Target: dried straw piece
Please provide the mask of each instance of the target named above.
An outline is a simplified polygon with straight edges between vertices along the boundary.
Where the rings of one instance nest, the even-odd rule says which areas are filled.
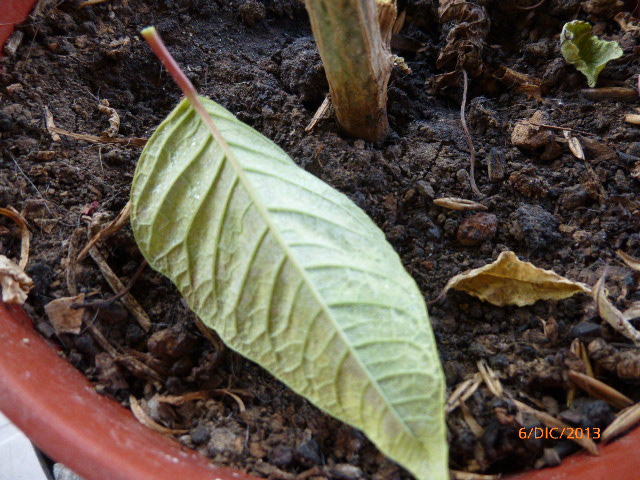
[[[558,419],[548,414],[535,409],[517,400],[513,400],[516,406],[521,412],[531,414],[548,427],[561,429],[568,429],[572,427]],[[586,437],[580,438],[575,437],[570,439],[585,449],[591,454],[597,456],[599,453],[596,444],[591,439]]]
[[[573,383],[592,396],[602,400],[619,409],[622,409],[628,407],[633,404],[632,400],[615,389],[596,379],[570,369],[568,373],[570,379]]]
[[[497,397],[504,397],[504,391],[500,381],[495,372],[488,366],[484,360],[477,361],[478,368],[483,379],[488,388],[493,395]]]
[[[51,126],[47,128],[52,135],[57,134],[66,136],[79,140],[86,141],[91,143],[106,144],[115,144],[134,147],[144,147],[149,139],[145,138],[136,137],[124,138],[112,138],[104,136],[100,136],[74,133],[55,126]],[[60,139],[59,135],[56,137]]]
[[[467,211],[476,210],[485,211],[489,208],[482,204],[469,200],[461,198],[453,197],[441,197],[443,198],[434,199],[433,203],[441,207],[452,210],[461,211]]]
[[[473,395],[477,389],[482,383],[484,378],[478,373],[471,378],[466,380],[459,384],[446,401],[445,412],[448,414],[455,410],[460,404],[460,402],[464,402]]]
[[[640,403],[639,403],[627,408],[618,413],[617,418],[606,428],[602,434],[602,441],[606,442],[618,436],[636,425],[640,420]]]
[[[450,470],[452,480],[498,480],[502,475],[490,475],[480,474],[468,472],[454,470]]]

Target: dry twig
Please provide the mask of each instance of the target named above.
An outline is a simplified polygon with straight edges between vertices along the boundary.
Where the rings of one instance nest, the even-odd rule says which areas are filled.
[[[79,262],[83,260],[89,252],[99,241],[103,241],[110,237],[119,231],[129,222],[131,209],[131,202],[129,201],[112,222],[92,238],[79,254],[76,261]]]
[[[461,122],[469,147],[471,156],[470,165],[470,185],[473,192],[480,198],[485,197],[477,187],[475,179],[475,173],[476,153],[474,144],[466,122],[465,113],[466,104],[468,88],[468,76],[466,70],[462,69],[463,79],[463,95],[460,113]]]
[[[121,281],[109,266],[104,258],[96,248],[92,248],[90,251],[90,255],[98,265],[103,275],[115,293],[123,291],[125,287]],[[142,328],[147,332],[151,327],[151,320],[144,310],[133,296],[129,293],[126,293],[122,298],[122,302],[125,306],[134,316]]]
[[[21,252],[20,256],[19,267],[24,271],[28,263],[29,259],[30,244],[31,234],[27,226],[26,221],[22,215],[15,209],[9,206],[8,208],[0,208],[0,214],[8,217],[14,221],[19,226],[21,234]]]

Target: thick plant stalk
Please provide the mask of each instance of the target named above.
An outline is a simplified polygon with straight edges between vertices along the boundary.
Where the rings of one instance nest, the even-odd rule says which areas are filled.
[[[313,32],[325,69],[338,122],[341,128],[347,135],[371,141],[382,141],[389,131],[387,115],[387,88],[393,62],[390,50],[390,41],[392,28],[397,12],[395,0],[306,0],[305,4],[310,17]]]

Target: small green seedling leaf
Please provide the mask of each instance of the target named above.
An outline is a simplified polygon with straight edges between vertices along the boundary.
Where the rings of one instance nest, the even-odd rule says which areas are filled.
[[[623,51],[617,42],[600,40],[595,36],[591,35],[592,31],[592,25],[587,22],[575,20],[564,25],[561,36],[561,51],[566,61],[574,66],[587,77],[589,87],[595,88],[599,74],[610,60],[617,59],[623,55]]]
[[[422,480],[444,480],[449,478],[444,410],[444,380],[423,297],[383,233],[360,208],[342,194],[299,167],[279,147],[208,98],[196,97],[191,85],[188,100],[182,101],[153,134],[139,160],[131,192],[131,222],[138,245],[151,266],[169,277],[204,323],[216,331],[228,346],[261,365],[294,390],[330,414],[363,431],[386,454]],[[156,35],[152,30],[144,31],[145,36]]]

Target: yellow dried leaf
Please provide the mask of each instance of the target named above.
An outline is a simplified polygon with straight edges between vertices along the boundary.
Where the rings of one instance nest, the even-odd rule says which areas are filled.
[[[520,261],[512,250],[501,253],[495,262],[453,277],[445,287],[445,293],[451,288],[462,291],[498,306],[512,305],[523,306],[532,304],[539,300],[557,300],[564,299],[581,292],[588,293],[592,291],[587,285],[569,280],[551,271],[538,268],[529,262]]]

